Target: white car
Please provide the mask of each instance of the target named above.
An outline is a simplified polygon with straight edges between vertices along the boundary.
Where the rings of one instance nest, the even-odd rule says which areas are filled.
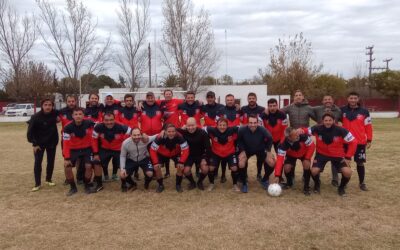
[[[34,114],[34,104],[30,103],[26,103],[28,104],[17,104],[12,108],[7,110],[5,113],[6,116],[30,116]]]

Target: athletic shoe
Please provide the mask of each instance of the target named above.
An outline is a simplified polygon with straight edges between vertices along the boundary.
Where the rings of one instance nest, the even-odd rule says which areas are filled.
[[[368,189],[366,185],[366,184],[363,183],[359,185],[360,189],[363,191],[368,191]]]
[[[55,182],[49,181],[44,182],[49,186],[54,186],[57,184],[53,183]]]
[[[82,180],[77,180],[77,184],[80,185],[84,184],[84,181]]]
[[[220,183],[225,183],[227,180],[225,176],[221,176]]]
[[[293,188],[291,187],[293,186],[286,183],[283,183],[282,185],[282,189],[287,189],[285,190],[290,189]]]
[[[232,191],[239,192],[241,191],[237,184],[234,184],[232,189],[234,190]]]
[[[182,185],[176,185],[176,190],[178,193],[182,193],[183,191],[182,187],[180,186]]]
[[[210,184],[207,189],[207,191],[211,192],[212,191],[215,189],[215,184]]]
[[[71,196],[78,192],[79,191],[75,188],[71,188],[67,194],[65,195],[67,196]]]
[[[31,191],[32,192],[36,192],[40,190],[40,186],[36,186],[32,188]]]
[[[314,186],[314,190],[313,188],[314,193],[320,194],[320,186]]]
[[[93,190],[93,188],[88,186],[89,187],[85,187],[85,193],[87,194],[91,194],[96,192],[94,188]]]
[[[197,188],[196,183],[190,183],[187,188],[188,190],[192,190],[196,188],[196,186]]]
[[[263,188],[263,189],[267,190],[269,185],[269,181],[260,181],[260,183]]]
[[[164,186],[163,185],[159,185],[156,190],[157,193],[160,193],[164,191]]]
[[[103,178],[104,183],[105,182],[109,182],[110,180],[109,176],[107,175],[106,174]]]
[[[332,180],[331,182],[332,186],[337,187],[339,186],[339,184],[337,180]]]
[[[246,184],[241,187],[241,192],[243,193],[247,193],[248,191],[248,185]]]
[[[340,188],[339,186],[338,191],[339,196],[343,196],[342,197],[346,196],[345,188]]]
[[[164,178],[166,178],[170,177],[170,173],[166,173],[164,176]]]
[[[99,185],[101,186],[97,186],[94,188],[94,192],[96,193],[99,192],[104,189],[103,185]]]
[[[310,188],[307,188],[303,190],[304,195],[306,196],[310,196],[311,195]]]
[[[204,191],[204,187],[203,182],[198,182],[197,184],[197,188]]]
[[[119,179],[117,175],[118,174],[112,174],[112,180],[114,181],[118,181]]]

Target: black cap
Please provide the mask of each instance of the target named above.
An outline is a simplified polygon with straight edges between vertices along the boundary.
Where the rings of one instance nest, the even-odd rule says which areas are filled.
[[[212,91],[208,91],[206,95],[206,97],[215,97],[215,93]]]
[[[146,93],[146,97],[149,96],[155,96],[153,92],[150,91]]]

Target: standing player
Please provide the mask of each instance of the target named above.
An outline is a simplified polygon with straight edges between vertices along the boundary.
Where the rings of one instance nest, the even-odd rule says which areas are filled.
[[[345,188],[351,177],[352,173],[350,166],[351,158],[355,153],[357,146],[357,141],[352,134],[346,129],[335,125],[334,115],[330,113],[326,113],[323,117],[323,125],[316,125],[308,129],[300,129],[300,132],[305,130],[310,135],[314,135],[316,139],[316,154],[311,171],[312,177],[315,184],[313,192],[320,193],[320,172],[323,172],[325,166],[328,161],[342,174],[341,182],[338,188],[338,193],[341,197],[345,195]],[[348,145],[348,149],[345,153],[344,146],[346,144]]]
[[[307,100],[305,98],[301,90],[296,90],[294,94],[293,101],[293,103],[283,108],[282,111],[289,116],[289,120],[290,126],[297,129],[298,128],[308,128],[310,125],[310,118],[314,120],[316,120],[315,115],[313,108],[309,105]]]
[[[48,98],[41,100],[41,110],[30,118],[27,134],[28,142],[32,143],[34,156],[35,160],[34,165],[34,169],[35,185],[32,189],[32,191],[39,191],[41,184],[42,163],[45,150],[46,151],[47,157],[46,180],[46,184],[50,186],[55,186],[55,184],[52,180],[55,159],[56,149],[59,140],[58,135],[57,123],[58,121],[58,112],[54,110],[54,104],[52,100]]]
[[[355,92],[348,93],[348,105],[341,108],[342,114],[342,123],[343,127],[350,131],[354,136],[357,140],[358,143],[356,153],[355,151],[354,160],[357,165],[357,169],[359,180],[359,186],[361,190],[366,191],[368,190],[366,184],[364,183],[365,175],[365,168],[364,164],[366,161],[366,149],[369,149],[372,143],[373,131],[370,114],[369,115],[369,111],[364,108],[360,107],[359,100],[359,94]]]
[[[250,115],[256,115],[257,119],[259,119],[259,117],[263,112],[264,114],[265,108],[263,107],[258,105],[257,102],[257,97],[255,93],[251,92],[248,95],[248,105],[246,105],[241,108],[242,116],[242,124],[246,125],[248,123],[248,119]]]
[[[256,155],[257,159],[261,159],[265,169],[265,174],[261,181],[262,181],[264,188],[267,187],[270,174],[273,172],[275,162],[273,158],[271,153],[272,141],[272,137],[270,133],[263,127],[258,125],[258,118],[256,114],[251,114],[248,118],[248,125],[240,128],[238,134],[239,161],[239,175],[242,181],[242,187],[241,191],[244,193],[248,193],[248,188],[246,174],[246,168],[248,164],[248,160],[251,156]]]
[[[66,179],[70,185],[70,189],[66,196],[71,196],[77,192],[77,188],[74,179],[74,175],[72,169],[77,162],[82,162],[85,167],[84,177],[85,191],[88,194],[93,192],[89,185],[92,175],[92,168],[91,159],[92,153],[95,149],[92,136],[94,124],[91,120],[84,120],[84,112],[82,108],[75,108],[72,115],[73,121],[64,128],[63,137],[63,153]]]
[[[184,172],[187,176],[189,171],[191,174],[191,167],[195,164],[197,168],[201,169],[201,173],[199,173],[199,177],[197,182],[197,186],[200,190],[204,190],[203,181],[207,175],[213,175],[210,179],[210,185],[208,190],[213,190],[214,182],[214,177],[213,168],[211,168],[209,173],[209,162],[211,151],[210,141],[207,133],[203,130],[197,127],[196,121],[192,116],[187,120],[185,129],[179,129],[179,131],[183,136],[188,143],[190,149],[188,157],[184,165]],[[190,187],[192,189],[193,182]]]
[[[276,183],[278,182],[283,170],[284,170],[287,178],[287,182],[284,188],[291,188],[293,185],[293,176],[291,175],[292,169],[296,165],[296,161],[300,160],[302,164],[304,173],[304,184],[303,193],[307,196],[311,195],[309,186],[311,174],[310,166],[311,168],[311,157],[313,156],[315,149],[315,145],[311,138],[307,135],[303,134],[299,135],[298,131],[291,127],[287,127],[285,131],[286,138],[283,142],[279,144],[277,152],[277,159],[275,167],[275,177],[277,177],[275,181]]]
[[[236,143],[238,136],[238,127],[228,127],[228,121],[224,118],[220,118],[217,122],[217,127],[204,127],[209,136],[211,140],[211,148],[212,154],[210,160],[210,168],[216,168],[223,161],[227,162],[230,169],[233,183],[233,191],[239,192],[240,190],[237,184],[238,178],[238,169],[236,153]],[[209,175],[211,184],[213,181],[214,175]],[[214,187],[212,184],[211,186],[213,189]]]
[[[118,122],[119,122],[120,112],[121,105],[119,100],[115,100],[112,94],[111,93],[107,93],[105,98],[105,102],[103,110],[103,115],[107,113],[113,113],[116,119],[114,119]]]
[[[165,124],[169,123],[172,124],[176,127],[180,127],[179,115],[178,110],[178,106],[184,102],[184,100],[183,99],[179,99],[173,98],[173,91],[168,89],[163,92],[165,100],[157,100],[157,104],[161,107],[164,112],[164,117],[163,115],[164,123]]]
[[[124,97],[124,101],[125,105],[124,107],[120,107],[119,116],[118,120],[119,120],[121,124],[125,125],[131,128],[135,128],[139,127],[138,121],[139,119],[139,113],[134,104],[134,99],[133,95],[127,93]]]
[[[199,102],[195,100],[195,93],[192,91],[187,91],[185,95],[185,102],[179,105],[178,107],[178,111],[180,118],[180,127],[181,127],[186,124],[186,122],[189,117],[193,117],[196,121],[198,127],[200,128],[202,127],[201,123],[202,113],[201,115],[201,110],[202,106]]]
[[[186,162],[189,155],[189,147],[186,141],[176,130],[175,126],[171,124],[166,124],[165,126],[164,133],[156,138],[151,145],[150,150],[150,154],[151,158],[159,185],[156,192],[161,193],[164,189],[163,180],[161,172],[161,168],[163,164],[171,159],[175,162],[176,168],[177,169],[176,176],[176,188],[177,192],[183,192],[181,184],[183,177],[184,163]],[[195,182],[191,174],[187,173],[186,177],[195,188]]]
[[[149,157],[148,144],[154,140],[156,136],[151,136],[150,138],[146,135],[142,134],[139,128],[133,128],[132,131],[131,137],[126,139],[122,144],[120,158],[120,165],[121,187],[121,192],[126,192],[129,188],[136,189],[137,185],[132,179],[132,175],[137,172],[139,167],[143,170],[145,178],[144,188],[147,190],[152,179],[154,170]],[[130,185],[127,188],[127,182]]]
[[[105,181],[109,180],[108,166],[110,161],[112,160],[113,169],[112,172],[112,180],[118,180],[117,172],[120,167],[120,154],[122,142],[130,135],[131,131],[129,127],[115,122],[115,117],[113,113],[107,113],[104,115],[104,119],[102,123],[98,123],[94,128],[93,137],[95,141],[95,152],[99,153],[94,155],[94,159],[97,164],[101,164],[103,171]]]
[[[201,109],[202,117],[204,117],[204,126],[211,126],[215,127],[218,119],[218,115],[220,110],[225,106],[216,102],[215,93],[211,91],[208,91],[206,95],[207,104],[203,105],[202,105]]]
[[[89,95],[89,103],[85,110],[85,118],[88,119],[89,119],[96,123],[101,122],[103,118],[103,112],[104,106],[103,104],[99,104],[99,98],[98,94],[94,93],[93,93]]]
[[[146,99],[144,103],[142,103],[143,108],[142,108],[139,119],[141,127],[142,133],[152,136],[153,135],[160,133],[163,127],[163,121],[162,123],[163,113],[162,108],[158,105],[157,105],[155,101],[155,97],[153,92],[147,92],[146,95]]]

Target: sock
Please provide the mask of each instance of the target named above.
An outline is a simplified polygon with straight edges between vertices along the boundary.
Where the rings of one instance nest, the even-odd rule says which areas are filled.
[[[77,188],[76,184],[74,180],[69,180],[71,181],[68,181],[70,185],[71,189],[77,189]]]
[[[126,178],[126,182],[130,184],[130,185],[134,185],[135,183],[132,179],[132,175],[128,175]]]
[[[246,178],[246,172],[245,168],[239,168],[238,173],[239,171],[238,175],[239,173],[239,177],[241,180],[243,185],[247,185]]]
[[[268,181],[270,175],[274,172],[274,168],[269,166],[266,162],[264,166],[265,170],[265,174],[267,178]]]
[[[262,163],[257,162],[257,176],[260,176],[261,175],[262,167]]]
[[[309,187],[310,178],[311,174],[311,172],[308,168],[308,170],[304,170],[304,189],[308,189]]]
[[[195,184],[195,182],[193,178],[193,176],[191,173],[185,177],[190,181],[191,184]]]
[[[238,180],[238,175],[237,171],[232,171],[231,173],[233,184],[236,185]]]
[[[225,178],[226,174],[226,164],[222,165],[221,166],[221,176],[224,176]]]
[[[176,175],[176,186],[181,185],[183,177],[181,176]]]
[[[170,167],[169,163],[170,165],[169,161],[166,163],[165,164],[166,174],[170,174]]]
[[[364,183],[365,175],[365,166],[363,165],[357,165],[357,170],[359,179],[359,183],[362,184]]]
[[[287,183],[288,186],[293,186],[293,180],[292,173],[290,172],[286,173],[285,172]]]
[[[121,177],[121,186],[124,187],[126,186],[126,179],[122,179]]]
[[[89,187],[90,179],[91,178],[86,178],[85,176],[84,181],[85,188],[88,188]]]
[[[151,182],[152,178],[153,177],[147,177],[149,176],[145,175],[145,185],[147,185]]]
[[[342,176],[339,188],[344,189],[348,182],[349,182],[350,178],[346,177],[342,175]]]
[[[163,186],[163,178],[159,178],[161,179],[157,179],[157,181],[160,186]]]
[[[204,179],[205,179],[207,175],[203,173],[200,173],[199,180],[198,178],[198,183],[202,183]]]
[[[319,187],[320,185],[320,175],[319,174],[315,176],[312,176],[313,179],[316,187]]]
[[[102,176],[95,176],[94,178],[97,184],[97,186],[102,186]]]
[[[209,182],[212,184],[214,184],[214,181],[215,173],[210,171],[208,174]]]

